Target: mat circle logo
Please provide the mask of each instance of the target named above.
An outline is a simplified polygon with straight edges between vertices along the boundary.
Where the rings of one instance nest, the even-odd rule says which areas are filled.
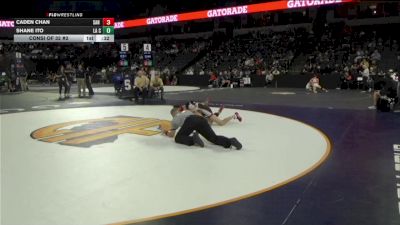
[[[159,134],[161,132],[158,128],[161,126],[170,126],[170,121],[152,118],[148,118],[124,116],[118,116],[116,117],[112,117],[97,119],[73,121],[51,125],[36,130],[31,133],[31,137],[34,139],[45,142],[80,147],[91,147],[89,146],[113,142],[122,134],[131,134],[147,136],[151,136]]]

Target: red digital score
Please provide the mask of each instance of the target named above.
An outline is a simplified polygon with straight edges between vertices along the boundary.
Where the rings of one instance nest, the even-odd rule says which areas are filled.
[[[103,26],[114,26],[114,18],[103,18]]]

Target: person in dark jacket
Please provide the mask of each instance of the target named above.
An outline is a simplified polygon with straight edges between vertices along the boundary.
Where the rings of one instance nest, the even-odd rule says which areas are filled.
[[[82,64],[78,65],[78,68],[76,72],[76,77],[78,88],[78,97],[82,97],[81,93],[83,89],[83,96],[87,95],[86,94],[86,90],[85,75],[86,72],[85,71],[83,68]]]
[[[94,70],[93,69],[89,69],[89,66],[86,70],[86,74],[85,79],[86,86],[89,92],[89,96],[93,96],[94,94],[94,92],[92,86],[92,79],[94,72]]]

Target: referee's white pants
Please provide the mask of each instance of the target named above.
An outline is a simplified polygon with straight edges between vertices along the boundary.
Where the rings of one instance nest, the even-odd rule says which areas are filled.
[[[86,83],[84,78],[77,78],[78,90],[78,95],[81,96],[82,88],[83,90],[83,96],[87,95],[86,94]]]

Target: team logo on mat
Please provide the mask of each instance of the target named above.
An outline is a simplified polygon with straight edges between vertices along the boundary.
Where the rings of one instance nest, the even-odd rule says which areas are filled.
[[[151,118],[134,117],[124,116],[118,116],[116,117],[110,117],[97,119],[73,121],[64,123],[56,124],[38,129],[31,133],[31,137],[40,141],[80,147],[88,147],[100,144],[113,142],[122,134],[128,134],[148,136],[156,135],[161,132],[158,128],[161,126],[170,126],[170,121]]]

